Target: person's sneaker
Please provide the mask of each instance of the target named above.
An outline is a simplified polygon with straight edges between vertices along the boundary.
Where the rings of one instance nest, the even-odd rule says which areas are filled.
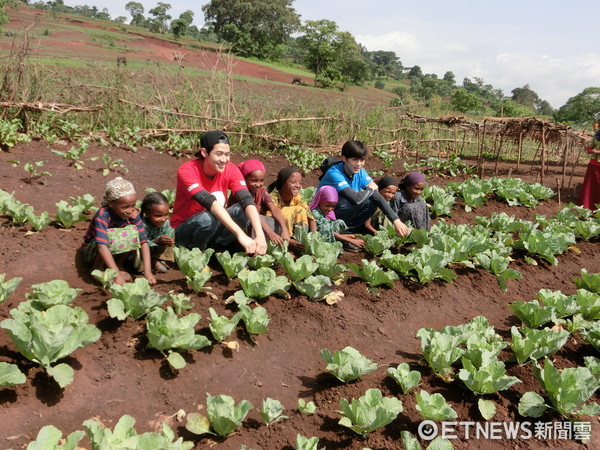
[[[346,251],[354,253],[358,253],[360,250],[360,248],[353,244],[349,242],[343,242],[343,249]]]
[[[164,264],[162,261],[156,261],[155,266],[155,271],[158,273],[165,273],[169,270],[168,269]]]

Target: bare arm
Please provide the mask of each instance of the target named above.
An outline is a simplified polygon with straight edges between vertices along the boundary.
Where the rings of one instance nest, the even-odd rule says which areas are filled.
[[[224,207],[215,201],[210,207],[210,211],[226,228],[232,232],[238,241],[244,248],[245,252],[249,254],[254,254],[256,251],[256,242],[247,235],[235,222]],[[259,230],[264,239],[264,234],[262,233],[262,229]]]
[[[250,220],[255,236],[254,240],[255,244],[255,249],[254,253],[261,255],[265,254],[267,249],[266,241],[261,222],[260,216],[256,207],[253,203],[245,207],[245,212],[247,216]]]
[[[280,227],[282,231],[281,234],[281,238],[284,240],[290,240],[290,235],[284,218],[280,208],[276,206],[273,202],[267,203],[267,208],[273,217],[275,221]]]
[[[150,285],[156,284],[156,280],[153,274],[152,275],[151,258],[150,248],[147,242],[141,244],[141,251],[142,259],[144,270],[144,276],[148,281]]]

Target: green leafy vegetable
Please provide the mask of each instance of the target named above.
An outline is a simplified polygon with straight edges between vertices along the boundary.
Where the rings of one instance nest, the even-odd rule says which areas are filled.
[[[208,266],[205,266],[202,270],[194,272],[192,275],[185,277],[188,284],[196,293],[200,293],[204,290],[209,290],[213,289],[209,286],[206,286],[206,282],[212,277],[212,272]]]
[[[398,275],[392,271],[385,271],[374,261],[367,261],[366,259],[362,259],[362,264],[361,266],[351,263],[347,265],[355,272],[357,276],[364,280],[368,284],[370,292],[378,293],[377,289],[374,289],[378,286],[385,285],[389,287],[393,287],[393,282],[398,280]]]
[[[210,320],[210,330],[214,338],[219,342],[224,341],[235,329],[238,323],[242,316],[242,312],[239,312],[230,318],[223,316],[219,316],[213,308],[209,308]]]
[[[554,309],[549,306],[541,306],[537,299],[529,302],[522,302],[518,301],[508,305],[509,307],[518,318],[525,324],[532,328],[536,328],[554,320]]]
[[[318,450],[319,438],[315,437],[308,438],[297,433],[296,440],[296,450]]]
[[[19,308],[10,310],[11,319],[6,319],[0,322],[0,327],[6,329],[14,344],[21,354],[31,361],[39,364],[63,387],[69,384],[73,377],[73,368],[63,363],[52,367],[53,363],[69,355],[77,349],[87,346],[100,338],[101,332],[97,327],[88,323],[88,316],[81,308],[64,305],[58,305],[52,306],[45,311],[39,311],[25,304],[20,304]]]
[[[247,414],[253,406],[250,402],[243,400],[237,405],[232,397],[225,395],[210,396],[207,392],[207,415],[205,417],[197,413],[192,413],[188,414],[188,421],[186,425],[186,429],[195,434],[202,434],[206,433],[215,434],[222,436],[228,435],[240,426]]]
[[[505,376],[505,366],[503,362],[497,359],[495,355],[490,355],[489,359],[484,357],[483,362],[480,367],[476,367],[469,359],[463,357],[461,360],[463,367],[459,372],[459,377],[465,384],[468,388],[478,395],[488,394],[507,389],[514,384],[521,382],[517,377],[509,376]]]
[[[569,336],[569,332],[565,330],[556,331],[547,327],[542,330],[537,330],[525,328],[521,329],[522,335],[514,325],[511,329],[512,343],[509,344],[517,359],[518,364],[522,365],[529,360],[535,360],[544,356],[552,355],[562,348]]]
[[[410,366],[406,363],[401,363],[395,368],[388,368],[387,372],[389,376],[391,376],[401,388],[403,393],[406,394],[413,388],[418,385],[421,379],[421,374],[417,371],[411,371]]]
[[[22,280],[23,279],[19,277],[15,277],[9,280],[5,280],[6,274],[0,274],[0,303],[4,302],[8,296],[10,296],[18,287]]]
[[[0,362],[0,389],[7,387],[25,383],[26,377],[19,369],[17,365],[4,362]]]
[[[306,402],[306,401],[302,399],[298,399],[297,403],[298,411],[302,413],[307,415],[311,415],[315,413],[316,411],[316,406],[313,401]]]
[[[175,246],[173,249],[174,250],[175,260],[181,272],[188,278],[193,279],[195,274],[201,272],[208,264],[210,259],[214,252],[214,249],[210,248],[206,249],[204,252],[198,248],[188,249],[184,247]]]
[[[426,420],[442,420],[444,421],[453,419],[458,416],[455,410],[448,404],[443,396],[438,393],[430,394],[426,391],[423,390],[419,393],[415,393],[415,397],[417,402],[416,408],[420,412],[422,417]]]
[[[51,306],[61,304],[66,305],[70,305],[82,289],[71,288],[67,282],[63,280],[53,280],[48,282],[32,285],[32,292],[25,295],[31,301],[32,305],[36,308],[41,310],[49,308]]]
[[[304,281],[294,281],[292,285],[302,294],[314,301],[324,300],[334,289],[330,279],[323,275],[316,275],[314,276],[310,276],[304,279]]]
[[[277,276],[274,270],[266,267],[262,267],[255,271],[244,269],[239,273],[238,277],[243,290],[246,296],[250,298],[265,298],[271,295],[287,295],[287,291],[291,286],[288,280],[285,276]]]
[[[296,259],[289,253],[286,253],[283,257],[278,260],[279,264],[284,268],[289,277],[292,282],[298,282],[303,280],[313,274],[319,266],[312,255],[304,255]]]
[[[582,267],[580,278],[573,279],[574,282],[579,289],[584,289],[593,293],[600,294],[600,273],[588,273],[586,269]]]
[[[156,307],[160,306],[168,300],[168,296],[159,294],[152,289],[147,279],[143,278],[138,278],[132,283],[125,283],[124,285],[112,284],[110,288],[110,292],[114,298],[108,299],[107,304],[108,310],[110,317],[120,320],[125,320],[128,316],[132,316],[136,320],[140,318]]]
[[[336,351],[332,354],[328,349],[322,349],[320,353],[321,357],[327,365],[327,370],[331,372],[336,378],[345,383],[358,379],[362,376],[367,374],[377,369],[378,365],[365,357],[357,350],[352,347],[348,346],[340,351]]]
[[[280,401],[272,398],[268,398],[263,400],[261,409],[258,410],[264,422],[268,426],[273,423],[275,423],[289,418],[286,416],[282,415],[284,408]]]
[[[270,321],[266,309],[260,306],[253,309],[246,305],[239,305],[240,310],[242,314],[242,320],[244,323],[247,331],[251,334],[262,334],[267,332],[268,330],[267,326]]]
[[[392,422],[403,409],[402,403],[399,399],[392,397],[383,397],[380,389],[368,389],[365,394],[357,400],[353,398],[350,403],[344,398],[340,398],[340,411],[338,411],[342,416],[339,422],[340,425],[347,427],[364,437],[369,433],[377,429],[385,426]]]
[[[87,220],[88,218],[85,214],[85,205],[69,205],[64,199],[55,204],[56,210],[56,222],[64,228],[68,228],[80,221]]]
[[[386,230],[379,230],[373,235],[357,235],[364,240],[365,244],[364,249],[372,255],[375,256],[379,255],[393,246],[395,242],[395,238],[390,238]]]
[[[27,450],[47,450],[51,449],[58,450],[77,450],[77,445],[81,439],[85,436],[85,432],[81,430],[76,430],[68,435],[64,441],[62,438],[62,432],[52,425],[48,425],[41,428],[38,433],[35,441],[30,442],[27,447]]]
[[[227,250],[223,252],[216,253],[216,257],[218,261],[222,267],[226,275],[230,279],[235,278],[242,269],[246,267],[250,258],[244,253],[240,252],[234,253],[232,256]]]
[[[111,285],[116,277],[118,273],[116,270],[106,268],[103,272],[97,269],[93,270],[91,274],[95,279],[101,283],[104,289],[108,289]]]

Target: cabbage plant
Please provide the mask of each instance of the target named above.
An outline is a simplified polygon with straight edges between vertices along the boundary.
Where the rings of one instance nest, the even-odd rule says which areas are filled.
[[[369,433],[377,429],[385,426],[392,422],[403,409],[401,401],[394,397],[383,397],[379,389],[372,388],[367,390],[365,394],[357,400],[353,398],[350,403],[344,398],[340,398],[340,411],[338,411],[342,416],[339,422],[340,425],[347,427],[364,437]]]
[[[4,362],[0,362],[0,389],[7,387],[25,383],[26,377],[19,369],[17,365]]]
[[[222,395],[212,396],[207,392],[206,409],[206,416],[196,413],[191,413],[187,415],[186,429],[191,432],[199,435],[207,433],[221,436],[225,436],[231,433],[240,426],[248,413],[254,406],[246,400],[242,400],[236,405],[234,399],[227,395]]]
[[[9,312],[12,318],[3,320],[0,324],[8,333],[15,346],[22,355],[31,361],[40,365],[56,380],[60,387],[64,387],[72,382],[74,374],[73,368],[64,363],[53,365],[57,361],[69,355],[79,348],[87,346],[100,338],[101,332],[97,327],[88,323],[88,316],[83,309],[77,307],[73,308],[66,305],[55,305],[44,311],[38,311],[25,302]]]
[[[153,290],[147,279],[143,278],[138,278],[132,283],[126,283],[122,286],[114,283],[110,286],[110,293],[114,296],[107,301],[108,310],[110,317],[123,321],[130,315],[137,320],[146,314],[154,308],[160,306],[168,300],[168,295],[161,295]]]
[[[0,274],[0,304],[17,289],[22,280],[23,279],[19,277],[15,277],[9,280],[7,279],[5,280],[7,274]]]
[[[358,379],[362,376],[367,374],[377,369],[378,365],[365,357],[357,350],[352,347],[348,346],[342,350],[331,353],[328,349],[322,349],[320,353],[322,359],[327,365],[326,369],[341,381],[345,383]]]

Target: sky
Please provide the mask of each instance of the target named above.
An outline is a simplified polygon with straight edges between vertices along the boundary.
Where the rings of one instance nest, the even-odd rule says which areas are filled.
[[[464,79],[478,77],[510,97],[512,89],[527,85],[541,98],[549,102],[554,108],[558,108],[588,87],[600,87],[600,41],[598,37],[600,10],[597,0],[518,0],[489,1],[449,0],[294,0],[291,5],[301,17],[301,21],[326,19],[337,23],[339,31],[349,31],[356,40],[370,51],[382,50],[395,52],[404,67],[420,66],[424,74],[436,73],[441,79],[448,70],[455,74],[456,83],[460,85]],[[205,22],[202,7],[207,1],[180,0],[159,0],[173,7],[168,11],[174,19],[187,9],[195,13],[194,24],[201,28]],[[128,0],[65,0],[65,4],[72,6],[86,4],[108,9],[111,17],[130,16],[124,7]],[[160,1],[136,0],[144,6],[146,15]]]

